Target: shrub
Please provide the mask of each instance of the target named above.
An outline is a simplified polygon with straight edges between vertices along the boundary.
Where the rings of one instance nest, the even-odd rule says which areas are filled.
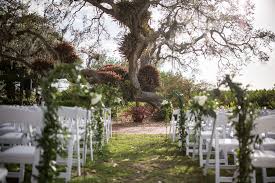
[[[136,106],[131,108],[131,112],[132,118],[134,122],[138,122],[141,123],[146,116],[152,113],[151,112],[148,108],[147,108],[143,106]]]
[[[99,71],[97,72],[100,78],[101,78],[101,82],[107,84],[111,84],[115,85],[120,81],[122,80],[121,76],[116,73],[112,71]]]
[[[157,87],[161,86],[160,85],[160,76],[158,70],[154,67],[150,65],[147,65],[143,67],[139,70],[138,77],[138,79],[140,83],[141,87],[143,91],[151,92],[155,92]]]
[[[115,65],[110,64],[106,65],[99,69],[99,71],[105,71],[103,72],[110,71],[114,72],[118,75],[120,75],[120,76],[123,80],[127,80],[128,78],[128,73],[127,69],[119,65]]]

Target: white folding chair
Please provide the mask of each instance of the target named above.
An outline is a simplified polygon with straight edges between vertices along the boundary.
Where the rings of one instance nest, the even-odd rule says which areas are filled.
[[[35,164],[35,157],[37,157],[37,151],[36,147],[32,146],[30,146],[16,145],[2,152],[0,152],[0,162],[3,164],[12,164],[10,163],[20,164],[20,171],[18,172],[8,172],[7,178],[8,177],[15,177],[19,178],[19,182],[22,182],[24,180],[25,164],[32,164],[33,168],[33,173],[34,175],[36,170],[35,166],[38,164]],[[37,128],[41,128],[43,119],[43,114],[41,110],[42,109],[37,108],[32,110],[30,110],[26,107],[10,107],[0,106],[0,121],[3,122],[11,122],[19,124],[19,123],[28,124],[36,124]]]
[[[259,150],[255,150],[253,154],[252,155],[252,165],[256,168],[261,168],[262,170],[262,179],[263,183],[275,182],[275,176],[268,176],[267,173],[267,168],[275,168],[275,152],[273,151]]]
[[[177,134],[177,124],[179,120],[180,114],[180,109],[174,109],[172,113],[170,124],[169,129],[169,133],[171,137],[173,142],[175,142]]]

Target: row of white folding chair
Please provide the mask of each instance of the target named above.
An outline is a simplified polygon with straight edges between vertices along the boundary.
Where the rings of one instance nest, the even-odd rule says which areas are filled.
[[[2,152],[0,152],[0,163],[4,164],[8,164],[12,163],[20,164],[20,171],[18,172],[10,172],[8,173],[8,177],[17,177],[19,178],[19,182],[22,182],[24,179],[25,164],[32,164],[33,166],[33,171],[35,171],[35,167],[34,164],[37,151],[37,150],[34,146],[20,145],[16,145]],[[0,122],[3,123],[10,123],[10,122],[18,124],[31,125],[36,125],[37,129],[42,127],[43,116],[43,111],[39,108],[30,108],[26,107],[10,106],[0,106]]]
[[[258,168],[262,168],[262,174],[263,182],[265,183],[270,182],[274,182],[275,181],[275,177],[268,177],[266,172],[266,168],[275,168],[275,139],[268,138],[264,138],[260,150],[255,150],[253,154],[252,155],[252,160],[253,166]],[[229,139],[228,138],[220,139],[218,138],[222,135],[218,135],[216,134],[220,134],[218,129],[216,129],[215,134],[215,140],[213,144],[215,144],[215,156],[216,181],[217,182],[232,182],[233,178],[234,177],[224,177],[220,176],[220,169],[223,168],[231,168],[236,166],[234,165],[229,167],[226,163],[225,166],[221,165],[220,159],[220,150],[222,150],[226,154],[229,152],[234,152],[238,146],[238,140],[233,138]],[[261,122],[259,123],[264,122],[265,119],[266,121],[266,117],[261,117],[256,120],[256,121]],[[255,176],[255,171],[254,174],[252,181],[256,181]],[[275,115],[274,118],[275,120]],[[259,132],[261,131],[256,131]]]
[[[273,135],[274,133],[275,135],[275,131],[268,132],[270,131],[268,130],[274,130],[275,115],[271,113],[269,115],[265,116],[258,117],[255,121],[256,127],[255,133],[264,135],[264,138],[261,145],[259,150],[255,150],[252,157],[252,162],[253,166],[257,168],[261,168],[262,172],[262,182],[265,183],[271,182],[275,182],[275,176],[268,176],[267,173],[267,168],[275,168],[275,139]]]
[[[24,109],[23,107],[17,108],[9,107],[5,110],[1,110],[1,109],[5,109],[2,105],[2,108],[0,108],[0,114],[2,114],[1,118],[1,122],[5,121],[12,121],[16,123],[25,123],[33,121],[28,118],[33,118],[33,116],[39,116],[38,113],[41,115],[41,119],[43,118],[42,112],[40,108],[36,111],[29,110],[29,109],[25,107]],[[24,171],[24,165],[25,163],[34,164],[33,160],[35,149],[35,147],[29,146],[16,146],[13,148],[11,148],[1,154],[3,159],[4,158],[9,154],[13,156],[11,161],[10,163],[16,163],[14,162],[20,163],[21,158],[19,157],[23,156],[27,156],[29,157],[27,163],[26,161],[22,163],[21,162],[20,170],[21,176],[20,174],[21,179],[20,179],[22,182]],[[70,165],[72,161],[74,144],[76,143],[78,158],[78,167],[80,167],[79,159],[80,155],[79,150],[79,139],[78,128],[71,128],[71,132],[76,132],[76,134],[71,133],[71,137],[68,143],[68,149],[67,168],[67,172],[61,174],[61,178],[63,174],[63,176],[66,180],[70,180],[70,175],[71,167]],[[58,113],[59,113],[59,116],[67,116],[64,118],[71,119],[68,121],[76,121],[77,123],[73,123],[77,125],[81,118],[83,120],[86,116],[83,115],[85,111],[75,108],[72,109],[68,108],[61,108]],[[4,162],[9,163],[9,162],[8,158]],[[42,124],[41,120],[40,123],[37,121],[39,124]],[[21,155],[20,152],[24,152]],[[17,150],[19,153],[16,154]],[[72,130],[72,129],[76,129],[77,130]],[[80,171],[80,168],[77,169]],[[82,113],[82,116],[80,114]],[[90,119],[90,117],[87,118]],[[16,121],[19,120],[21,121]]]
[[[188,121],[186,129],[187,134],[186,141],[186,155],[188,155],[192,154],[193,158],[195,155],[199,155],[200,159],[200,166],[202,166],[202,154],[203,154],[207,153],[208,149],[208,145],[206,142],[207,139],[209,139],[212,133],[214,121],[215,120],[211,117],[207,116],[203,116],[203,120],[200,129],[196,129],[196,131],[194,130],[195,124],[195,120],[193,115],[189,114],[189,119],[188,117],[189,123]],[[218,129],[223,132],[223,137],[228,136],[229,133],[231,133],[231,128],[225,124],[228,122],[228,116],[225,112],[217,111],[216,114],[217,112],[216,125],[217,123],[219,127]],[[191,134],[193,137],[193,139],[190,138]]]
[[[200,137],[199,142],[199,156],[200,164],[201,168],[206,163],[206,159],[204,159],[204,156],[207,154],[210,147],[209,146],[209,141],[211,138],[213,132],[213,128],[214,128],[219,131],[219,136],[224,139],[229,139],[233,138],[233,135],[234,131],[231,124],[229,122],[229,116],[226,112],[222,111],[218,111],[220,112],[216,112],[216,122],[215,119],[208,117],[207,118],[205,121],[206,121],[210,124],[204,126],[201,130],[200,133],[201,133],[199,137]],[[227,165],[228,163],[227,158],[228,160],[227,153],[224,153],[224,158],[223,163]],[[212,125],[214,125],[214,121],[215,122],[215,126]]]
[[[77,108],[63,107],[59,109],[59,118],[63,126],[67,128],[69,133],[68,152],[68,159],[65,159],[65,163],[67,161],[66,160],[71,162],[74,164],[75,162],[77,166],[77,170],[79,177],[81,174],[81,166],[84,165],[86,160],[87,154],[88,138],[87,140],[88,135],[86,130],[88,130],[87,126],[91,121],[91,111],[85,109]],[[90,138],[90,143],[89,145],[90,149],[91,159],[93,159],[93,153],[92,138]],[[57,162],[62,163],[60,164],[64,163],[64,159],[59,158]],[[74,152],[76,152],[77,159],[73,159]],[[67,181],[70,179],[70,175],[65,175],[68,177],[65,177]],[[61,178],[62,176],[64,174],[61,174]],[[82,149],[81,147],[82,144]]]
[[[224,153],[233,152],[234,157],[234,161],[236,158],[236,149],[238,148],[239,144],[238,140],[236,139],[219,139],[219,136],[217,131],[215,134],[215,141],[213,142],[215,149],[215,169],[216,183],[223,182],[233,182],[233,177],[234,179],[238,175],[237,171],[236,160],[233,165],[229,165],[227,164],[223,165],[220,161],[221,160],[220,155],[220,151],[223,151]],[[270,147],[264,143],[262,145],[263,148],[260,150],[254,150],[252,156],[252,165],[256,168],[261,168],[262,170],[262,175],[263,181],[264,183],[273,182],[275,181],[275,176],[271,177],[267,176],[267,172],[266,169],[269,168],[275,168],[275,152],[273,151],[267,150],[263,150],[266,148],[263,147]],[[221,176],[220,174],[220,170],[222,169],[231,169],[235,170],[235,173],[231,176]],[[255,170],[251,176],[251,180],[252,182],[256,182],[255,174]]]

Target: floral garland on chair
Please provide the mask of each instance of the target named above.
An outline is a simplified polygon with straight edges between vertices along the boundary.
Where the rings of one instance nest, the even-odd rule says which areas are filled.
[[[225,79],[221,84],[228,86],[233,93],[235,97],[235,101],[234,102],[235,106],[233,109],[233,118],[238,120],[232,120],[236,132],[235,136],[236,136],[239,142],[239,147],[237,152],[238,166],[238,174],[237,179],[233,182],[244,183],[251,183],[251,175],[253,170],[251,156],[252,152],[252,146],[259,141],[258,136],[252,135],[252,131],[254,128],[254,121],[257,116],[256,113],[255,108],[251,102],[247,98],[247,89],[242,89],[240,84],[232,81],[229,75],[226,75]]]

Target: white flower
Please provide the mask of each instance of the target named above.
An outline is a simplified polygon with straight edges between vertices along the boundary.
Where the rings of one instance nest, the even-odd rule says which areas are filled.
[[[197,103],[198,103],[199,99],[199,96],[194,96],[196,97],[193,97],[194,102]]]
[[[206,96],[200,96],[199,99],[198,104],[201,106],[203,106],[207,100],[208,97]]]
[[[91,94],[93,98],[91,101],[91,104],[94,105],[96,104],[101,100],[102,96],[102,95],[95,93],[91,93]]]
[[[195,103],[197,103],[201,106],[203,106],[207,100],[209,98],[206,96],[195,96],[193,99]]]
[[[163,100],[161,104],[161,105],[165,105],[169,103],[167,100]]]
[[[81,75],[78,75],[77,78],[77,82],[80,82],[81,79]]]
[[[241,108],[241,106],[238,106],[239,111]]]
[[[114,101],[117,103],[120,103],[122,100],[121,99],[117,97]]]

